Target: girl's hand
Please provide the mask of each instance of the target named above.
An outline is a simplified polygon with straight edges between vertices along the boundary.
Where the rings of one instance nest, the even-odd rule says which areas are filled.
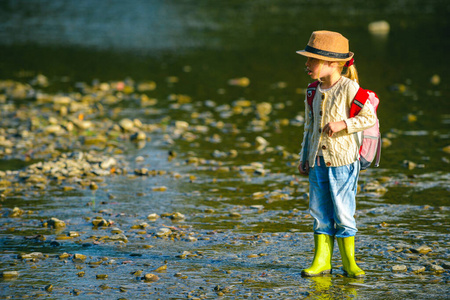
[[[330,137],[334,136],[332,135],[339,132],[347,128],[345,121],[340,121],[336,122],[331,122],[325,125],[322,131]]]
[[[308,175],[309,173],[309,163],[307,160],[304,165],[304,169],[303,166],[302,167],[303,163],[304,162],[300,162],[298,166],[298,169],[301,175]]]

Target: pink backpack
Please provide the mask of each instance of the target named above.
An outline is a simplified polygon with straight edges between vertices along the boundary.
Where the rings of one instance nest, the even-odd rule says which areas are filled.
[[[381,137],[378,116],[374,126],[363,131],[363,140],[359,151],[360,157],[361,170],[367,169],[375,159],[375,167],[379,166],[381,151]],[[366,101],[370,101],[370,102],[374,108],[376,114],[379,103],[379,99],[373,91],[363,89],[360,87],[352,102],[350,109],[350,117],[354,117],[360,112]],[[307,100],[312,112],[312,104],[319,81],[316,81],[308,85],[307,92]]]

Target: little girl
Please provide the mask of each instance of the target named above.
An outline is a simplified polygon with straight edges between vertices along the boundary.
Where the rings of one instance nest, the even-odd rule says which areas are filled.
[[[357,72],[353,62],[353,53],[349,51],[349,44],[346,38],[337,32],[325,31],[314,31],[304,50],[297,51],[297,53],[307,57],[306,70],[310,77],[319,81],[312,104],[312,110],[305,99],[305,120],[304,135],[298,168],[301,174],[309,175],[310,191],[310,202],[309,207],[310,213],[314,219],[314,232],[315,250],[312,265],[302,271],[302,276],[319,276],[330,273],[332,267],[331,262],[335,237],[336,237],[342,259],[344,273],[350,277],[361,277],[366,273],[357,266],[355,259],[354,237],[357,232],[355,218],[355,201],[359,171],[359,149],[361,142],[360,132],[373,126],[377,120],[373,107],[368,100],[356,117],[349,118],[349,112],[351,104],[359,88]]]

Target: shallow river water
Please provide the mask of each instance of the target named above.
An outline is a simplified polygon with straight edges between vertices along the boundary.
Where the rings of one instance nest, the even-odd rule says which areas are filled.
[[[450,242],[449,232],[450,134],[449,76],[445,59],[449,42],[448,1],[378,1],[370,5],[364,1],[219,1],[58,1],[1,1],[0,6],[0,145],[0,299],[42,298],[47,299],[138,299],[447,299],[449,294]],[[304,71],[305,60],[294,51],[304,48],[313,29],[337,30],[349,38],[363,87],[376,91],[381,100],[378,112],[383,140],[381,166],[361,173],[358,187],[356,257],[367,276],[361,280],[344,277],[339,252],[335,246],[332,276],[317,278],[302,278],[300,272],[312,262],[313,250],[312,220],[308,212],[308,181],[295,170],[303,131],[305,88],[310,80]],[[390,26],[389,33],[373,34],[368,24],[385,20]]]

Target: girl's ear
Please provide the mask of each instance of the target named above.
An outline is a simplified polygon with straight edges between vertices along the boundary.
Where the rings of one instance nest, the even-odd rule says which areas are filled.
[[[330,63],[329,61],[329,66],[332,67],[338,67],[339,66],[339,62],[335,61],[331,61]]]

